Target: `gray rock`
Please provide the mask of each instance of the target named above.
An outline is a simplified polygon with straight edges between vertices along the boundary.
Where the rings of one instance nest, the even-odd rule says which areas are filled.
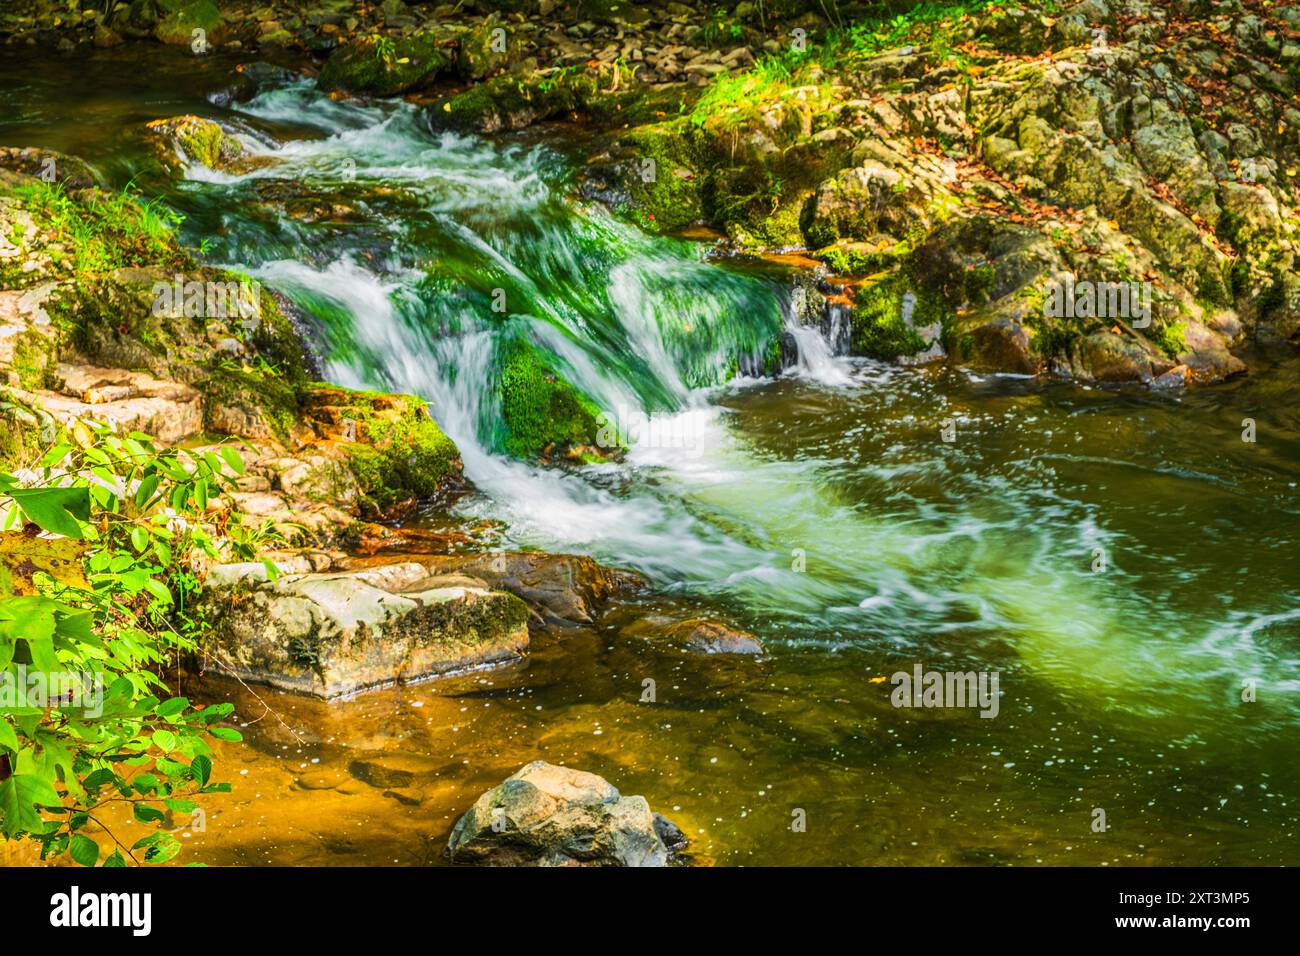
[[[418,563],[405,562],[341,573],[309,573],[290,575],[268,583],[255,573],[231,586],[210,588],[205,596],[215,626],[204,647],[223,669],[245,679],[329,699],[392,682],[407,682],[467,667],[516,660],[528,644],[527,607],[514,596],[431,575]]]
[[[594,774],[534,761],[485,794],[456,822],[447,845],[452,862],[524,866],[665,866],[673,862],[665,836],[679,849],[686,839],[678,827],[652,812],[644,796],[623,796],[607,781]]]

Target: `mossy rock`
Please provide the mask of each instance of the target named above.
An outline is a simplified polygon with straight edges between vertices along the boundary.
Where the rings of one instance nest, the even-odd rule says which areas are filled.
[[[612,78],[582,66],[573,66],[553,71],[530,73],[519,71],[496,76],[461,93],[439,99],[430,106],[428,117],[432,128],[468,132],[491,133],[523,129],[541,121],[575,116],[586,117],[606,126],[613,125],[634,127],[659,121],[669,114],[678,112],[685,101],[683,91],[676,89],[658,89],[632,83],[612,90]]]
[[[220,269],[204,268],[176,274],[160,267],[119,269],[105,275],[86,277],[59,290],[46,309],[54,320],[71,334],[74,344],[89,359],[103,366],[147,371],[157,376],[191,382],[226,358],[214,343],[214,338],[241,339],[245,349],[290,382],[305,380],[304,359],[298,334],[280,308],[273,294],[246,278]],[[202,307],[196,313],[188,296],[171,310],[159,305],[161,293],[179,282],[184,290],[208,291],[242,286],[256,291],[255,310],[247,316],[227,307],[224,314],[210,314],[208,307],[216,301],[201,295]]]
[[[458,70],[462,79],[470,81],[481,81],[509,67],[521,58],[522,47],[514,35],[513,27],[494,16],[490,16],[481,23],[477,24],[461,35],[458,50]]]
[[[251,439],[274,438],[288,443],[298,417],[298,397],[295,383],[274,369],[224,362],[211,370],[207,378],[197,384],[205,396],[204,413],[204,427],[211,432]]]
[[[858,291],[851,315],[850,353],[855,355],[885,360],[892,360],[924,351],[927,346],[916,330],[937,323],[947,330],[952,314],[941,296],[908,279],[902,271],[873,277]],[[915,297],[912,307],[910,328],[904,318],[905,298],[909,292]]]
[[[0,147],[0,168],[28,176],[37,177],[52,175],[53,181],[67,190],[89,189],[100,184],[100,177],[92,167],[81,159],[52,150],[35,147],[6,147]]]
[[[157,153],[164,166],[174,168],[180,164],[180,155],[214,170],[227,168],[244,156],[244,149],[237,139],[227,134],[217,123],[191,114],[149,122],[146,128],[153,139]]]
[[[365,498],[380,509],[409,498],[436,499],[463,485],[463,463],[455,443],[447,437],[429,415],[427,402],[417,396],[355,391],[314,382],[300,389],[300,415],[320,433],[343,440],[349,463]]]
[[[507,453],[522,459],[550,459],[567,454],[593,454],[592,449],[598,448],[600,410],[591,399],[557,373],[541,351],[520,337],[507,344],[501,359],[499,389],[503,429],[502,446]]]
[[[618,145],[627,157],[622,169],[627,198],[619,210],[647,229],[666,232],[676,231],[703,219],[703,203],[701,193],[703,178],[697,170],[699,158],[690,141],[690,127],[685,119],[673,121],[637,127],[623,137]]]
[[[166,13],[154,28],[154,36],[162,43],[187,46],[195,42],[194,30],[202,30],[208,43],[219,38],[224,25],[222,14],[213,0],[160,0],[159,5]]]
[[[46,413],[29,407],[7,391],[0,389],[0,470],[12,470],[19,467],[32,465],[37,457],[48,444],[55,427],[52,419]]]
[[[545,77],[504,74],[477,85],[462,93],[438,100],[429,108],[429,121],[434,128],[468,132],[491,133],[522,129],[543,120],[585,110],[597,92],[596,76],[580,69],[566,69]]]
[[[317,85],[323,90],[391,96],[422,88],[449,71],[454,65],[453,57],[442,35],[423,30],[405,37],[387,37],[375,35],[361,37],[336,50],[324,64]]]
[[[17,385],[26,392],[50,388],[60,354],[63,337],[57,328],[48,332],[38,328],[30,327],[14,336],[11,359],[11,369],[17,377]]]

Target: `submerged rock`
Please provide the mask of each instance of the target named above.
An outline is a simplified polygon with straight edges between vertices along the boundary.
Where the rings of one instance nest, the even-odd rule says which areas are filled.
[[[539,760],[527,765],[499,785],[483,794],[457,822],[447,844],[452,862],[513,866],[665,866],[677,862],[673,852],[686,844],[681,829],[652,811],[644,796],[622,796],[612,784],[595,774],[549,764]]]
[[[515,660],[528,646],[527,609],[515,596],[431,575],[419,564],[410,562],[354,571],[289,575],[275,581],[211,588],[204,597],[215,627],[204,651],[217,660],[222,669],[242,678],[329,699],[392,682],[407,682],[466,667]]]
[[[764,655],[764,648],[754,635],[711,620],[695,618],[680,622],[669,627],[665,635],[671,640],[678,643],[689,653],[710,655],[715,654]]]
[[[646,614],[630,608],[623,613],[633,613],[637,615],[631,622],[619,627],[620,638],[643,640],[693,655],[718,655],[762,656],[766,653],[764,647],[755,635],[731,626],[714,617],[700,615],[699,611],[666,603]]]

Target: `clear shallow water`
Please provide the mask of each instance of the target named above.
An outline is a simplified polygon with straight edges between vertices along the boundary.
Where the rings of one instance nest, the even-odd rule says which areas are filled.
[[[127,176],[135,153],[121,129],[148,118],[201,108],[245,129],[247,145],[275,162],[244,178],[195,171],[166,192],[212,260],[242,267],[309,308],[327,376],[344,383],[421,392],[460,446],[479,492],[465,512],[505,519],[510,544],[582,552],[641,571],[684,601],[706,595],[766,642],[768,660],[688,659],[619,631],[636,613],[623,608],[599,629],[539,635],[525,665],[326,705],[258,692],[299,735],[267,716],[250,726],[248,745],[222,748],[236,788],[191,840],[206,862],[424,863],[474,796],[537,756],[599,772],[682,823],[706,863],[1295,863],[1300,602],[1295,494],[1300,475],[1300,362],[1260,355],[1255,378],[1179,396],[1121,393],[838,360],[803,335],[800,368],[779,382],[731,378],[734,356],[758,347],[784,324],[785,286],[769,274],[706,260],[698,246],[647,237],[570,198],[573,168],[560,147],[429,135],[411,107],[330,102],[299,86],[267,92],[229,112],[196,98],[222,82],[199,76],[162,96],[146,86],[89,107],[120,135],[101,134],[81,150]],[[563,475],[499,457],[490,386],[501,341],[526,334],[606,409],[646,409],[693,447],[635,447],[626,465]],[[1000,714],[892,708],[888,675],[923,667],[1001,672]],[[83,133],[58,110],[58,84],[4,93],[27,104],[4,142],[65,147]],[[379,752],[424,758],[420,804],[408,806],[350,778],[350,762]],[[264,713],[240,688],[233,692],[247,720]],[[1245,416],[1257,419],[1259,443],[1239,440]],[[658,702],[639,703],[644,678],[657,681]],[[789,831],[792,809],[807,811],[807,833]],[[490,311],[495,288],[506,289],[507,316]],[[1258,701],[1240,702],[1245,679],[1258,682]],[[1091,832],[1096,807],[1107,811],[1107,833]],[[956,422],[956,441],[940,440],[943,422]]]

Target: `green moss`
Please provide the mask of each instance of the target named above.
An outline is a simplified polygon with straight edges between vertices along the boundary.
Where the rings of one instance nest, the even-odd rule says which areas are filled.
[[[1196,298],[1202,303],[1214,308],[1232,305],[1232,293],[1221,271],[1208,263],[1200,269],[1197,278]]]
[[[983,304],[989,300],[996,278],[996,270],[992,265],[984,264],[967,270],[965,277],[964,292],[966,302],[975,305]]]
[[[599,410],[591,400],[555,372],[539,350],[521,339],[516,339],[507,348],[502,358],[499,385],[504,435],[501,445],[507,453],[520,458],[537,458],[573,448],[597,446]]]
[[[892,267],[906,251],[905,247],[901,244],[883,250],[860,243],[845,243],[818,250],[817,255],[834,273],[842,275],[858,275],[869,274]]]
[[[941,296],[909,281],[901,271],[871,282],[859,290],[851,316],[851,330],[850,347],[852,354],[881,359],[890,360],[925,350],[926,344],[915,330],[938,322],[946,332],[953,315]],[[903,319],[904,297],[909,291],[916,297],[912,312],[912,329]]]
[[[177,137],[186,154],[211,168],[216,168],[220,162],[223,133],[216,124],[206,125],[193,124],[179,131]]]
[[[15,337],[12,355],[12,368],[18,377],[19,387],[30,392],[50,387],[53,368],[57,362],[59,349],[57,337],[48,336],[34,329],[28,329]]]
[[[297,330],[281,309],[275,296],[263,287],[258,295],[259,312],[256,325],[242,331],[242,337],[246,345],[256,352],[261,359],[275,366],[278,374],[295,383],[305,382],[308,378],[302,343]],[[224,271],[217,274],[220,281],[244,282],[256,285],[250,277],[242,274]]]
[[[1168,357],[1175,359],[1187,351],[1186,334],[1187,322],[1164,323],[1152,331],[1150,338]]]
[[[462,466],[458,449],[429,416],[425,402],[416,396],[396,396],[349,391],[326,386],[332,394],[341,394],[346,404],[338,411],[355,423],[357,441],[346,445],[351,468],[365,497],[381,508],[409,498],[431,499],[439,495],[446,487],[449,480],[457,477]]]
[[[477,85],[465,92],[439,100],[430,109],[430,121],[434,126],[465,131],[494,132],[505,129],[519,129],[541,120],[586,110],[597,98],[598,84],[596,75],[580,67],[571,67],[545,77],[504,74]]]
[[[161,162],[170,170],[178,165],[177,148],[189,159],[213,169],[223,168],[244,155],[243,147],[238,140],[228,134],[215,122],[193,115],[183,115],[149,122],[146,127],[147,133],[152,137]]]
[[[424,86],[453,67],[453,59],[437,33],[422,31],[403,37],[394,38],[375,35],[361,37],[338,49],[326,62],[320,73],[318,84],[323,90],[373,94],[384,96],[397,94]]]
[[[207,400],[205,404],[205,426],[215,428],[213,418],[221,407],[245,409],[251,417],[260,416],[276,437],[283,441],[287,441],[297,417],[299,406],[297,392],[293,381],[272,367],[240,365],[230,362],[223,362],[212,370],[201,386]]]
[[[205,30],[210,42],[215,39],[223,24],[223,18],[216,4],[211,0],[188,0],[188,2],[163,4],[164,8],[173,11],[158,23],[154,35],[165,44],[188,45],[193,42],[193,30],[198,29]]]
[[[49,434],[45,436],[47,440],[42,440],[41,415],[51,423],[47,414],[38,412],[17,401],[16,397],[0,388],[0,470],[11,471],[19,467],[31,465],[48,444]]]
[[[690,143],[690,129],[685,119],[640,127],[631,131],[620,144],[630,151],[631,158],[627,184],[628,202],[619,210],[646,228],[655,231],[675,231],[698,221],[703,214],[700,190],[702,179],[696,168],[698,159]]]

